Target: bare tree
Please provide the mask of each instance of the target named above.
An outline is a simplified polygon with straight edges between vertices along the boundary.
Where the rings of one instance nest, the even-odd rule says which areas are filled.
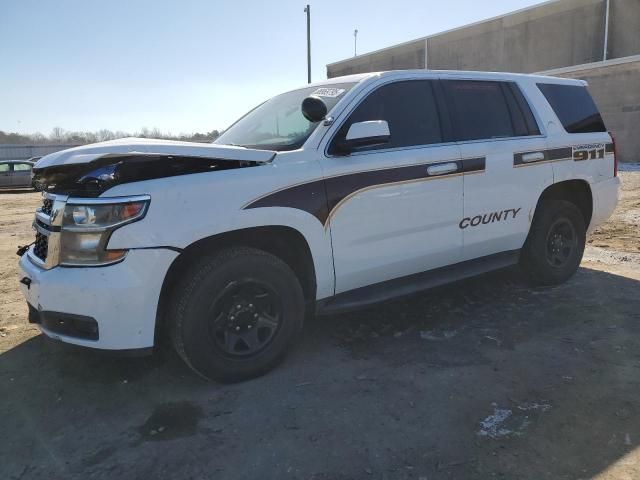
[[[64,139],[65,135],[65,130],[62,128],[57,126],[52,129],[52,131],[50,137],[51,140],[57,143],[62,143]]]
[[[216,130],[205,133],[182,133],[178,135],[174,135],[170,133],[164,133],[158,128],[151,129],[144,127],[134,135],[123,131],[118,131],[114,132],[107,129],[102,129],[95,132],[79,131],[67,131],[61,127],[56,127],[52,129],[50,136],[46,136],[39,132],[32,134],[22,134],[0,131],[0,144],[40,144],[55,143],[84,144],[93,143],[135,136],[146,138],[151,138],[177,140],[196,142],[208,143],[214,140],[222,133]]]

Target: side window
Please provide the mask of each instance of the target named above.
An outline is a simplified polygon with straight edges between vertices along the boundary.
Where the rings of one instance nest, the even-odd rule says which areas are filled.
[[[442,139],[439,117],[431,80],[411,80],[384,85],[373,92],[354,110],[335,136],[329,148],[329,154],[335,154],[340,153],[339,145],[345,138],[350,126],[354,123],[373,120],[385,120],[389,123],[390,137],[390,142],[383,145],[359,149],[364,150],[384,149],[441,143]]]
[[[5,173],[10,171],[10,164],[6,163],[1,163],[0,166],[0,173]]]
[[[517,136],[540,135],[540,131],[537,123],[529,105],[519,88],[514,82],[504,82],[502,86],[511,114],[515,135]]]
[[[32,169],[32,165],[27,163],[17,163],[15,164],[14,165],[14,171],[31,171]]]
[[[606,131],[605,125],[599,112],[590,94],[584,86],[555,84],[550,84],[538,83],[538,87],[546,98],[565,129],[569,133],[579,133],[602,132]]]
[[[489,81],[461,80],[444,80],[443,85],[447,94],[449,106],[453,118],[455,138],[460,141],[511,137],[517,135],[511,117],[511,113],[504,94],[501,82]]]

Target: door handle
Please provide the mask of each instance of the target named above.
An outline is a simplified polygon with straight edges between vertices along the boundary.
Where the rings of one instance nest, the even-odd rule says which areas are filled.
[[[545,156],[543,152],[530,152],[532,153],[527,153],[522,155],[522,162],[527,163],[535,162],[537,161],[541,161],[545,159]]]
[[[458,166],[455,162],[446,163],[429,166],[427,169],[427,173],[431,176],[442,175],[454,172],[458,170]]]

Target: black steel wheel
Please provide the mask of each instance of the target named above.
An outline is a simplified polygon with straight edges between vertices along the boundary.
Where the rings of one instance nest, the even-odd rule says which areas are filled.
[[[528,237],[522,250],[520,262],[523,269],[533,283],[539,285],[550,285],[562,283],[571,277],[579,267],[585,247],[586,235],[585,221],[582,213],[574,203],[561,200],[542,200],[537,208]]]
[[[250,278],[246,278],[229,284],[214,300],[211,307],[211,316],[210,333],[212,341],[216,343],[219,349],[231,357],[247,357],[258,353],[270,343],[279,328],[282,312],[281,300],[270,285]]]
[[[548,233],[547,238],[546,260],[553,268],[564,268],[573,258],[578,245],[575,229],[571,221],[567,218],[558,218],[551,226]]]
[[[244,247],[230,249],[197,259],[174,288],[169,315],[169,325],[172,342],[176,351],[191,368],[204,377],[224,382],[236,382],[261,375],[273,368],[282,360],[301,330],[305,312],[305,302],[300,282],[288,265],[274,255],[258,250]]]

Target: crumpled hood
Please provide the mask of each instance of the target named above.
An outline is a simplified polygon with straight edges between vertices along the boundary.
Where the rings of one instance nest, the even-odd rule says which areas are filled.
[[[55,166],[89,163],[108,155],[148,155],[214,158],[220,160],[229,160],[265,163],[271,161],[275,155],[273,151],[259,150],[233,146],[179,141],[149,139],[143,138],[124,138],[76,147],[46,155],[35,164],[34,169],[42,169]]]
[[[275,156],[276,152],[224,145],[135,138],[121,139],[72,148],[45,156],[33,166],[33,184],[35,188],[53,193],[90,197],[95,197],[120,184],[178,176],[262,166],[269,163]]]

